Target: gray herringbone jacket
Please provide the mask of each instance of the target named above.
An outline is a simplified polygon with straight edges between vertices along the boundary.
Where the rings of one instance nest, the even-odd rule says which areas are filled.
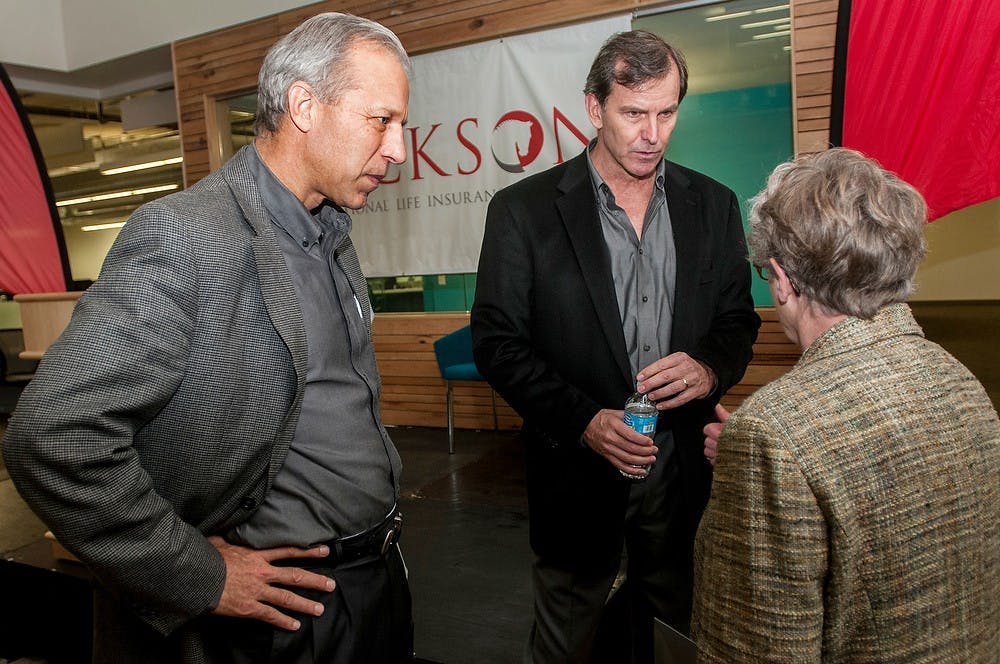
[[[789,373],[756,392],[729,419],[720,438],[712,494],[698,533],[693,634],[704,662],[998,662],[1000,650],[1000,422],[984,390],[967,369],[937,345],[926,340],[905,304],[889,306],[868,322],[849,317],[818,338]]]
[[[5,461],[19,491],[63,543],[87,564],[98,579],[96,653],[97,661],[206,661],[190,620],[216,605],[226,576],[223,561],[204,535],[224,531],[247,517],[260,502],[285,458],[297,421],[305,382],[307,345],[297,297],[242,152],[221,169],[187,190],[142,206],[125,225],[110,252],[97,282],[81,297],[65,334],[49,349],[10,422],[4,444]],[[370,307],[359,267],[349,275],[368,318]]]

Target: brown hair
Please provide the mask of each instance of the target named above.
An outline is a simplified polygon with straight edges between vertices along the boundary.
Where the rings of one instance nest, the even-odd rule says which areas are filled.
[[[594,94],[603,108],[614,83],[633,89],[650,80],[663,78],[676,66],[680,80],[680,92],[678,102],[682,101],[686,93],[688,76],[687,66],[682,53],[653,33],[641,30],[618,33],[606,40],[595,58],[587,78],[584,94]]]

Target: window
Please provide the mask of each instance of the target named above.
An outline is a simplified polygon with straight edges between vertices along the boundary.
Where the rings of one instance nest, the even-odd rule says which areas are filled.
[[[677,126],[666,154],[669,159],[709,175],[731,188],[736,194],[746,220],[749,199],[762,189],[773,167],[793,156],[789,8],[787,3],[762,0],[734,0],[642,16],[634,21],[633,28],[653,31],[681,50],[687,60],[689,71],[688,93],[680,107]],[[757,306],[772,304],[767,283],[754,276],[752,289]]]
[[[44,93],[22,92],[20,96],[43,155],[55,199],[69,260],[72,279],[83,288],[97,277],[106,254],[128,216],[141,204],[182,188],[182,167],[179,135],[176,124],[145,127],[127,131],[122,127],[121,99],[98,101]],[[152,91],[130,97],[158,94]]]

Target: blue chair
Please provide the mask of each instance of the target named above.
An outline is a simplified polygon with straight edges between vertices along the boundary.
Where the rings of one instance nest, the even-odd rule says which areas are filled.
[[[467,325],[434,341],[434,349],[441,376],[445,380],[447,388],[447,417],[449,448],[449,453],[454,454],[454,410],[453,381],[486,381],[477,370],[473,359],[471,329]],[[495,394],[491,387],[490,391],[493,411],[494,429],[498,428]]]

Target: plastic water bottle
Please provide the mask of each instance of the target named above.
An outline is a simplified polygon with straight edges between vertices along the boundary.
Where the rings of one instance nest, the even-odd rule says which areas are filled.
[[[624,409],[624,423],[636,431],[652,438],[656,431],[658,412],[654,404],[647,395],[636,392],[626,402]],[[620,471],[622,475],[634,480],[644,479],[645,475],[632,474]],[[649,465],[635,466],[635,468],[649,471]]]

